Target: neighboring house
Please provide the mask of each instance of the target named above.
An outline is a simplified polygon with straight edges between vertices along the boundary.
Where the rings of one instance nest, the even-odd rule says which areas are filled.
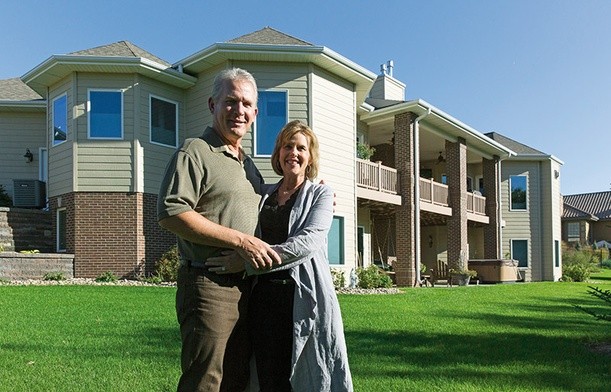
[[[385,64],[379,76],[326,47],[316,46],[268,27],[224,43],[216,43],[172,65],[126,41],[64,55],[53,55],[19,79],[0,81],[0,136],[9,142],[0,144],[0,183],[11,193],[15,178],[45,182],[49,208],[53,214],[57,251],[75,254],[75,276],[96,276],[107,269],[125,276],[152,271],[153,263],[176,240],[156,224],[155,201],[166,163],[184,138],[199,136],[212,119],[206,107],[214,75],[223,68],[235,66],[249,70],[257,80],[259,91],[259,116],[242,143],[269,183],[277,180],[269,161],[275,137],[280,127],[289,120],[300,119],[308,123],[320,138],[321,166],[320,175],[336,192],[336,208],[328,245],[331,266],[348,272],[355,267],[392,260],[398,284],[410,286],[418,284],[420,263],[432,266],[439,259],[454,265],[461,259],[500,259],[506,254],[525,262],[526,280],[556,280],[560,276],[559,249],[553,244],[560,239],[559,178],[553,175],[562,163],[545,155],[520,157],[511,147],[470,127],[423,100],[405,100],[405,85],[392,77],[392,63]],[[356,159],[356,140],[377,148],[371,161]],[[23,162],[26,148],[33,153],[33,162]],[[510,190],[525,191],[527,195],[510,196]]]
[[[611,242],[611,191],[604,191],[592,193],[568,195],[564,195],[563,199],[564,205],[562,216],[562,239],[570,244],[591,245],[604,241]]]

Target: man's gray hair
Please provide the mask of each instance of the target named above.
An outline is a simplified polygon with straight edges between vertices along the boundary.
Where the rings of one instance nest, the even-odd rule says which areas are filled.
[[[221,91],[225,82],[228,81],[234,81],[241,80],[246,81],[251,83],[253,87],[255,92],[257,92],[257,85],[254,77],[248,71],[238,68],[231,68],[229,69],[224,69],[218,73],[214,80],[212,94],[212,98],[214,102],[217,102],[220,97]]]

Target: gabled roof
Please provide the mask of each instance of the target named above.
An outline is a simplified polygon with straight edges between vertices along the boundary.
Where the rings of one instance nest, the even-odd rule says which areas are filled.
[[[21,77],[26,84],[40,95],[46,95],[46,88],[57,82],[74,72],[97,72],[110,74],[115,73],[137,73],[168,84],[183,88],[187,88],[195,85],[196,79],[173,69],[169,63],[127,41],[120,41],[111,44],[75,52],[65,55],[54,55]]]
[[[496,132],[489,132],[484,134],[490,138],[509,148],[513,151],[518,155],[541,155],[548,156],[542,152],[531,147],[516,141],[510,138]]]
[[[576,218],[587,215],[595,217],[595,220],[611,220],[611,191],[605,191],[601,192],[589,193],[583,194],[567,195],[563,196],[564,207],[562,217],[564,219]],[[586,215],[577,216],[576,211],[580,211]]]
[[[186,73],[193,75],[198,75],[211,68],[234,61],[244,61],[288,63],[311,63],[354,84],[358,103],[363,102],[377,75],[324,46],[317,46],[269,27],[259,30],[222,43],[216,43],[175,63],[174,68],[181,69]]]
[[[110,44],[96,47],[70,53],[68,55],[77,56],[103,56],[126,57],[145,58],[166,66],[167,67],[171,67],[170,63],[162,59],[139,47],[128,41],[120,41]]]
[[[280,45],[294,45],[315,46],[310,43],[289,35],[267,26],[259,30],[236,38],[226,42],[231,43],[259,44]]]

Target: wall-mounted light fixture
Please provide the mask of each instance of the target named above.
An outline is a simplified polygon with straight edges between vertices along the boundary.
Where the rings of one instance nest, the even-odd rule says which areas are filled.
[[[554,178],[557,179],[560,175],[559,171],[558,170],[554,170]]]
[[[30,148],[26,148],[26,154],[25,152],[24,156],[26,163],[28,163],[32,162],[34,157],[32,153],[29,149]]]
[[[432,235],[429,235],[428,238],[428,244],[429,248],[432,248],[433,246],[433,239]]]

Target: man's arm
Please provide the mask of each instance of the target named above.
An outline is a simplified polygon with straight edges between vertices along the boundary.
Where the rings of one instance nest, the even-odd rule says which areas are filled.
[[[281,260],[278,254],[265,242],[253,236],[222,226],[211,221],[194,211],[187,211],[174,216],[167,217],[159,221],[160,226],[191,242],[201,244],[235,249],[240,255],[244,259],[252,265],[255,269],[268,268],[275,264],[280,264]]]

